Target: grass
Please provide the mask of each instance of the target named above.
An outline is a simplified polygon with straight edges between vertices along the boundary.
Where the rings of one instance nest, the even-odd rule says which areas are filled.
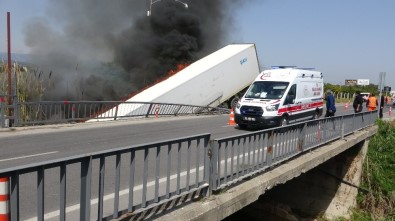
[[[379,127],[378,133],[370,139],[367,155],[364,162],[361,187],[370,190],[366,193],[359,193],[357,200],[359,208],[353,214],[353,220],[395,220],[395,140],[395,122],[388,122],[380,120],[376,120]]]
[[[359,192],[357,199],[357,208],[353,209],[350,219],[346,219],[342,217],[330,220],[333,221],[395,221],[395,121],[389,122],[378,119],[376,123],[379,127],[378,132],[370,140],[367,155],[364,162],[361,184],[361,188],[369,190],[366,192]],[[324,217],[318,217],[316,221],[330,221]]]

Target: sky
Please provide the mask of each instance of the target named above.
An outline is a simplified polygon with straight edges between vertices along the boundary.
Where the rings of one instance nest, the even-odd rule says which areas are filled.
[[[371,83],[378,84],[380,71],[386,73],[384,86],[390,86],[395,90],[395,0],[334,0],[328,1],[306,0],[253,0],[237,8],[233,15],[233,28],[228,37],[229,43],[255,43],[261,69],[265,69],[278,65],[294,65],[300,67],[314,68],[324,73],[324,82],[335,84],[344,84],[345,79],[369,79]],[[11,12],[11,48],[13,53],[29,53],[31,49],[26,45],[25,32],[27,22],[35,18],[46,17],[52,12],[47,8],[48,0],[0,0],[0,52],[7,52],[6,25],[7,12]],[[146,9],[142,7],[141,12],[145,13]]]

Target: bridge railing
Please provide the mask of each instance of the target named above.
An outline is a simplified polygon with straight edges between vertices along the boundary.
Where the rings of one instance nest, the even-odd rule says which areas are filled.
[[[10,177],[10,202],[11,220],[23,220],[30,218],[37,220],[44,220],[44,210],[46,197],[45,193],[49,193],[51,189],[59,189],[52,194],[57,197],[59,218],[56,220],[69,220],[74,218],[66,217],[67,203],[73,200],[73,193],[79,193],[80,220],[101,220],[105,217],[115,219],[126,213],[137,213],[189,194],[201,195],[206,194],[208,189],[209,163],[206,159],[210,137],[209,133],[160,142],[120,148],[49,161],[0,170],[0,177]],[[36,217],[26,217],[22,212],[27,210],[26,202],[30,205],[36,203]],[[36,179],[36,187],[26,187],[25,184],[28,179]],[[34,192],[33,198],[19,197],[29,191]],[[69,184],[74,180],[79,180],[80,188]],[[103,201],[113,194],[112,204]],[[79,177],[69,173],[80,170]],[[126,179],[128,184],[122,185],[121,179]],[[181,159],[181,155],[187,157]],[[96,211],[90,210],[96,207]],[[48,186],[47,182],[52,184]],[[95,207],[92,206],[95,201]]]
[[[211,163],[212,171],[210,178],[210,191],[214,191],[225,187],[240,181],[246,178],[265,171],[270,168],[313,148],[343,137],[365,127],[372,125],[377,118],[377,111],[360,113],[313,120],[302,123],[269,129],[218,139],[213,140],[211,145],[212,157]]]
[[[2,114],[0,118],[0,127],[8,126],[4,121],[12,119],[12,126],[20,126],[33,125],[78,122],[93,120],[97,121],[106,120],[116,120],[124,118],[139,117],[150,117],[173,116],[187,115],[210,114],[218,114],[229,113],[229,109],[205,106],[198,106],[182,104],[163,103],[143,102],[130,102],[108,101],[42,101],[38,102],[17,102],[12,106],[13,110],[13,117],[7,117],[7,112],[8,108],[4,102],[0,102],[0,113]]]
[[[12,122],[14,118],[13,110],[15,109],[15,102],[11,102],[11,104],[8,103],[9,96],[0,94],[0,128],[9,127],[11,121]],[[11,100],[13,100],[16,98],[13,95]]]
[[[205,134],[141,145],[119,148],[98,152],[0,170],[0,177],[10,177],[10,202],[11,220],[18,220],[28,218],[22,214],[28,210],[28,206],[34,197],[37,205],[34,219],[39,220],[45,220],[44,211],[48,211],[46,202],[49,197],[57,197],[59,204],[56,208],[59,212],[59,220],[66,220],[67,205],[75,201],[79,202],[79,212],[80,220],[97,220],[116,219],[122,215],[130,214],[136,216],[152,209],[157,209],[170,202],[183,197],[193,198],[207,195],[247,178],[263,172],[287,160],[326,143],[341,138],[358,130],[374,124],[377,117],[377,111],[312,120],[297,124],[258,131],[248,132],[244,134],[218,139],[210,140],[210,134]],[[36,186],[28,186],[26,180],[35,179]],[[29,196],[27,192],[33,192],[33,196]],[[80,187],[76,187],[74,183],[79,183]],[[76,176],[75,171],[81,171]]]

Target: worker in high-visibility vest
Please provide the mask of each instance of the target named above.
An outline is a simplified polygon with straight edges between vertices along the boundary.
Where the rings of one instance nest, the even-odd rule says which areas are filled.
[[[372,111],[376,110],[378,105],[378,101],[373,92],[369,97],[367,101],[367,104],[366,105],[368,109],[368,111]]]

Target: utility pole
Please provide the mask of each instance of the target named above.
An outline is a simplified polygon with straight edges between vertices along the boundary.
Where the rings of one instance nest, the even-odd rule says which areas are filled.
[[[379,109],[379,115],[382,107],[381,106],[381,99],[383,88],[383,84],[384,86],[386,72],[380,72],[380,76],[379,89],[379,97],[378,99],[379,107],[378,111]]]
[[[10,12],[7,12],[7,35],[8,53],[8,62],[7,66],[8,82],[8,105],[11,106],[12,104],[12,87],[11,68],[11,43],[10,24]],[[12,112],[10,106],[8,109],[8,116],[11,117]],[[8,121],[11,122],[11,121],[12,120]]]

